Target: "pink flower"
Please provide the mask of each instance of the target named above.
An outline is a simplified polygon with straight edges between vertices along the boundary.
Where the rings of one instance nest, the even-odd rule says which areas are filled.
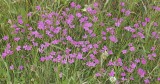
[[[96,73],[95,76],[98,77],[103,76],[99,73]]]
[[[109,50],[108,53],[110,55],[114,54],[113,53],[112,50]]]
[[[54,40],[50,43],[53,44],[57,44],[61,41],[59,40]]]
[[[87,23],[84,23],[83,27],[85,28],[88,27],[86,28],[92,27],[93,24],[89,22],[85,22]]]
[[[127,10],[124,8],[122,8],[121,11],[123,13]]]
[[[129,26],[125,27],[124,28],[124,29],[130,32],[135,33],[133,32],[137,31]]]
[[[119,22],[118,20],[116,23],[115,21],[115,26],[119,27],[121,24],[120,20]]]
[[[130,80],[134,80],[134,77],[130,77]]]
[[[80,9],[81,7],[82,6],[78,4],[76,7],[76,9]]]
[[[152,53],[152,56],[155,57],[158,55],[156,53]]]
[[[32,12],[30,12],[26,15],[29,17],[33,16],[32,15]]]
[[[40,60],[42,62],[43,62],[47,59],[45,57],[41,57]]]
[[[40,6],[36,6],[36,10],[39,10],[37,11],[41,10],[41,7]]]
[[[71,64],[74,63],[74,59],[69,59],[69,61],[67,61]]]
[[[160,77],[158,77],[157,80],[160,81]]]
[[[13,70],[14,68],[14,66],[12,64],[10,67],[10,70]]]
[[[76,3],[75,2],[71,2],[70,5],[72,8],[76,7]]]
[[[46,24],[50,25],[52,24],[52,21],[48,19],[44,21],[46,22],[44,23],[48,23]]]
[[[97,22],[98,21],[98,17],[94,16],[92,20],[93,22]]]
[[[77,14],[76,12],[76,16],[79,18],[82,17],[82,14],[78,12]]]
[[[39,21],[38,24],[38,29],[44,30],[45,29],[45,25],[43,21]]]
[[[99,64],[99,60],[98,59],[94,59],[94,63],[97,64]]]
[[[114,42],[115,43],[119,42],[118,41],[118,39],[113,35],[111,36],[109,36],[110,41]]]
[[[120,74],[122,75],[120,76],[126,76],[126,73],[124,72]]]
[[[5,51],[3,54],[2,52],[2,58],[4,58],[8,55]]]
[[[153,6],[152,8],[157,11],[160,11],[160,7],[156,6]]]
[[[123,64],[122,59],[120,58],[118,58],[115,63],[116,63],[116,66],[122,66]]]
[[[18,22],[19,24],[23,24],[23,20],[20,18],[19,17]]]
[[[150,84],[150,82],[148,78],[144,80],[145,84]]]
[[[77,55],[77,59],[83,59],[83,58],[82,55],[83,57],[82,53],[78,53]]]
[[[138,63],[140,62],[140,59],[136,59],[135,62]]]
[[[142,22],[142,26],[146,26],[147,24],[147,22]]]
[[[23,70],[24,68],[24,66],[19,66],[19,70]]]
[[[125,6],[125,3],[123,2],[120,3],[121,6]]]
[[[130,66],[132,69],[135,69],[137,65],[135,65],[137,64],[132,62]]]
[[[148,18],[145,18],[146,23],[147,22],[150,22],[150,18],[146,17]]]
[[[21,46],[17,46],[16,50],[19,51],[21,50]]]
[[[87,62],[86,65],[90,67],[95,67],[96,64],[93,62]]]
[[[139,35],[142,39],[145,38],[144,34],[140,32],[136,33],[138,34],[138,37]]]
[[[131,47],[128,49],[132,52],[135,51],[135,47],[131,46],[133,47]]]
[[[141,58],[141,62],[144,66],[145,65],[147,61],[146,60],[145,58]]]
[[[96,2],[93,4],[95,8],[98,7],[98,3]]]
[[[3,39],[4,41],[5,39],[5,41],[9,39],[9,37],[8,36],[4,36]]]
[[[67,36],[66,39],[66,40],[70,41],[74,41],[73,40],[71,36]]]
[[[113,15],[110,13],[107,14],[108,18],[109,17]]]
[[[14,40],[15,41],[17,42],[21,39],[19,37],[15,37]]]
[[[109,74],[110,77],[114,77],[115,73],[114,70],[111,70],[111,72]]]
[[[146,71],[141,68],[140,67],[137,71],[137,72],[140,76],[142,78],[145,76],[146,72]]]
[[[139,28],[139,24],[137,23],[135,24],[134,25],[135,28]]]
[[[151,51],[155,51],[156,49],[156,47],[154,45],[152,48],[151,46]]]
[[[159,23],[155,22],[152,24],[156,27],[159,25],[157,24]]]
[[[125,54],[127,53],[127,50],[122,50],[122,53]]]
[[[32,46],[28,45],[24,45],[23,48],[28,51],[30,51],[32,48]]]
[[[125,16],[129,16],[131,12],[129,11],[131,10],[127,10],[126,12],[125,10]]]

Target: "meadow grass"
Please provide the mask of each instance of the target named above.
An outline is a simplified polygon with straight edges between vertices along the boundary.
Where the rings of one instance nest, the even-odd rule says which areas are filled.
[[[154,10],[151,6],[160,6],[160,2],[157,0],[0,0],[0,57],[0,84],[112,84],[116,84],[148,84],[150,81],[150,84],[159,84],[160,82],[160,42],[160,24],[160,11]],[[66,10],[66,7],[70,9],[67,13],[68,15],[73,14],[75,19],[71,23],[76,27],[71,29],[66,20],[68,16],[63,17],[58,26],[59,26],[64,30],[67,29],[67,35],[63,35],[63,31],[62,30],[57,34],[50,38],[46,33],[47,29],[43,30],[39,29],[38,21],[46,21],[42,16],[46,14],[46,17],[50,12],[55,12],[60,15]],[[96,13],[94,14],[90,14],[90,11],[85,11],[81,10],[86,7],[84,6],[89,4],[92,8],[96,1],[98,4],[98,8],[95,7]],[[83,25],[88,22],[92,24],[90,29],[93,30],[93,34],[97,34],[93,38],[85,29]],[[88,21],[81,23],[79,21],[80,18],[76,17],[76,12],[80,12],[84,16],[88,17]],[[67,56],[78,55],[77,52],[83,54],[83,58],[74,58],[74,63],[69,63],[70,58],[67,58]],[[53,62],[53,57],[58,59],[57,55],[61,55],[62,57],[67,59],[67,63],[65,63],[65,59],[61,59],[60,62]],[[33,30],[38,31],[44,38],[38,38],[31,34]],[[81,9],[79,9],[71,8],[71,1],[81,5]],[[85,52],[81,49],[88,49],[89,44],[94,45],[92,44],[97,44],[99,48],[92,48]],[[81,47],[76,47],[73,42],[76,41],[83,41]],[[10,55],[3,57],[3,53],[6,51],[4,49],[13,51]],[[131,12],[128,16],[121,12],[122,7],[123,8]],[[47,59],[52,51],[56,51],[56,55],[51,58]],[[40,47],[42,43],[45,48],[43,53],[40,52]],[[64,39],[58,44],[51,43],[54,40],[59,40]],[[21,16],[24,24],[20,24],[17,20],[22,19],[16,17]],[[15,33],[16,28],[24,29],[24,32],[18,31],[18,33]],[[54,15],[53,21],[59,20],[59,16]],[[120,21],[119,20],[121,18],[124,20],[118,24],[121,26],[116,26],[115,23]],[[140,33],[138,37],[133,38],[132,35],[139,32]],[[26,50],[30,47],[24,48],[25,45],[30,45],[32,46],[31,50]],[[148,17],[150,19],[144,27],[143,24]],[[93,19],[95,15],[99,19],[94,22]],[[19,41],[12,40],[16,37],[20,37]],[[21,50],[19,51],[16,50],[17,46],[21,46]],[[55,29],[57,27],[56,23],[52,23],[52,25]],[[138,23],[139,27],[135,29],[134,24]],[[67,48],[72,49],[68,55],[67,53]],[[10,38],[4,41],[4,36],[8,36]],[[116,81],[115,82],[110,79],[111,77],[115,77]],[[120,6],[121,1],[125,3],[125,6]],[[33,42],[37,42],[39,46],[34,46]],[[89,36],[86,39],[82,37],[86,34]],[[27,15],[30,11],[32,14],[29,18]],[[50,43],[48,47],[46,47],[45,41],[46,42]],[[108,66],[108,63],[112,61],[113,65]],[[107,32],[105,28],[113,28]],[[74,40],[70,40],[67,36],[71,36]],[[124,71],[126,76],[120,76]],[[123,50],[127,50],[126,54],[122,53]],[[86,40],[91,43],[85,45]],[[99,53],[93,54],[95,49]],[[101,35],[104,30],[106,33],[105,35]],[[18,27],[14,28],[13,26],[15,23]],[[157,37],[151,33],[156,32]],[[111,39],[110,40],[109,36],[116,36]],[[37,6],[40,6],[40,10],[36,9]],[[33,28],[32,30],[28,30],[30,26]],[[154,54],[150,56],[155,60],[149,58],[150,54]],[[135,62],[137,58],[141,62]],[[131,29],[137,30],[133,33]],[[7,49],[7,45],[12,47]],[[111,13],[111,16],[107,15],[107,14]],[[107,49],[103,48],[107,45]],[[94,64],[86,64],[89,62]],[[117,20],[113,20],[114,18],[119,19]],[[157,27],[155,22],[159,25]],[[19,69],[21,65],[23,68]],[[98,60],[97,65],[95,62]],[[64,18],[64,22],[61,22]],[[132,28],[129,30],[129,26]],[[64,41],[67,44],[63,44]],[[156,48],[153,50],[150,48]],[[119,59],[122,61],[117,61]],[[29,26],[26,26],[27,23]],[[127,29],[123,28],[127,27]],[[104,39],[106,36],[106,40]]]

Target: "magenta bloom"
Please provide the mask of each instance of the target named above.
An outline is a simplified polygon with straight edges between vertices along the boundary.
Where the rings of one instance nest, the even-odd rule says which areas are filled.
[[[79,19],[82,15],[81,13],[76,13],[76,15]]]
[[[121,24],[120,20],[119,22],[118,20],[116,23],[115,21],[115,26],[119,27]]]
[[[146,23],[147,22],[150,22],[150,18],[145,18]]]
[[[76,7],[76,3],[75,2],[71,2],[70,5],[72,8]]]
[[[123,13],[127,10],[124,8],[122,8],[121,11]]]
[[[21,65],[20,67],[19,65],[19,70],[23,70],[24,68],[25,67]]]
[[[78,53],[77,55],[77,59],[83,59],[83,58],[82,55],[83,57],[82,53]]]
[[[38,24],[38,29],[40,29],[44,30],[45,29],[45,25],[43,21],[39,21]]]
[[[123,2],[120,3],[121,6],[125,6],[125,3]]]
[[[122,50],[122,53],[125,54],[127,53],[127,50]]]
[[[30,51],[32,48],[32,46],[28,45],[24,45],[23,48],[28,51]]]
[[[135,64],[137,63],[131,63],[130,67],[133,69],[135,69],[137,65]]]
[[[36,6],[36,10],[39,10],[37,11],[41,10],[41,7],[40,6]]]
[[[137,31],[129,26],[125,27],[124,28],[124,29],[130,32],[135,33],[133,32]]]
[[[21,50],[21,46],[17,46],[16,50],[19,51]]]
[[[157,80],[160,81],[160,77],[158,77]]]
[[[45,57],[41,57],[40,60],[42,62],[43,62],[47,59]]]
[[[95,76],[98,77],[103,76],[99,73],[96,73]]]
[[[110,77],[114,77],[115,73],[114,70],[111,70],[111,72],[109,74]]]
[[[110,13],[107,14],[108,18],[109,17],[113,15]]]
[[[157,11],[160,11],[160,7],[156,6],[153,6],[152,8]]]
[[[133,47],[131,47],[128,49],[132,52],[135,51],[135,47],[131,46]]]
[[[19,24],[23,24],[23,20],[20,18],[19,17],[18,22]]]
[[[139,28],[139,24],[137,23],[135,24],[134,25],[135,28]]]
[[[98,7],[98,3],[96,1],[94,4],[94,7]]]
[[[80,9],[81,7],[82,6],[78,4],[76,7],[76,9]]]
[[[146,26],[147,24],[147,22],[142,22],[142,26]]]
[[[85,23],[83,27],[85,28],[88,27],[86,28],[92,27],[93,24],[88,22],[86,23]]]
[[[127,10],[126,12],[125,10],[125,16],[129,16],[131,12],[129,11],[131,10]]]
[[[141,68],[140,67],[137,71],[137,72],[142,79],[145,75],[146,73],[146,71]]]
[[[5,41],[9,39],[9,37],[8,36],[4,36],[3,39],[4,41],[5,39]]]
[[[141,62],[144,66],[147,62],[145,58],[141,58]]]
[[[96,64],[93,62],[87,62],[86,65],[90,67],[95,67]]]
[[[10,70],[14,70],[14,66],[12,64],[10,67]]]
[[[121,76],[124,76],[122,77],[126,76],[126,74],[124,71],[122,74],[121,72]]]
[[[156,27],[159,25],[157,24],[159,23],[155,22],[152,24]]]
[[[20,40],[20,38],[19,37],[15,37],[14,40],[15,42],[16,40],[16,42]]]
[[[114,42],[115,43],[119,42],[118,41],[118,39],[113,35],[109,37],[110,41]]]
[[[150,84],[150,80],[148,78],[144,80],[144,83],[146,84]]]
[[[139,35],[142,39],[145,38],[144,34],[140,32],[136,33],[138,34],[138,37]]]

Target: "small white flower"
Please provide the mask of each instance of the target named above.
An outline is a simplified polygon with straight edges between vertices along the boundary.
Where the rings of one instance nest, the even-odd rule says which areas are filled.
[[[81,10],[84,11],[88,11],[86,9],[91,5],[85,5],[85,7]]]
[[[116,77],[111,77],[109,78],[110,82],[114,83],[115,81],[116,83],[117,78],[116,80]]]
[[[105,60],[109,55],[107,51],[104,51],[106,52],[102,53],[101,57],[103,57],[101,58]]]

